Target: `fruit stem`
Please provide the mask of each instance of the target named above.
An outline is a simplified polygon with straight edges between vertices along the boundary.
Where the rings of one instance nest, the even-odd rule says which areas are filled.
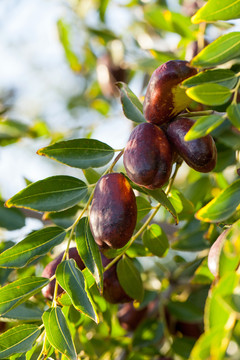
[[[46,342],[46,331],[44,330],[40,336],[40,340],[42,340],[42,338],[45,334],[45,336],[43,344],[42,349],[37,359],[38,360],[40,360],[42,357],[45,350]],[[43,326],[44,327],[43,323],[39,328],[40,330]]]
[[[190,117],[201,116],[205,116],[215,114],[221,115],[221,116],[226,113],[223,113],[212,110],[204,110],[206,111],[201,111],[191,112],[183,113],[180,115],[178,116],[185,117]]]
[[[236,87],[234,89],[234,94],[232,102],[232,104],[237,104],[237,98],[238,92],[240,85],[240,79],[239,77]]]
[[[110,167],[107,172],[111,173],[112,172],[114,167],[123,154],[124,153],[124,149],[122,149],[118,155],[116,157]]]
[[[160,208],[162,204],[160,202],[155,208],[155,209],[151,215],[150,215],[146,221],[142,226],[137,232],[136,234],[132,236],[127,246],[122,253],[121,253],[112,260],[104,269],[105,272],[107,270],[122,257],[133,243],[139,236],[147,227],[151,221],[153,219]],[[179,163],[177,163],[173,175],[169,181],[166,191],[167,196],[170,192],[175,179],[179,168],[182,165]]]

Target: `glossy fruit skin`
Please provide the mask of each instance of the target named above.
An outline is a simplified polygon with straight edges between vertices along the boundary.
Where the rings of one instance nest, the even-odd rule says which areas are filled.
[[[199,172],[207,173],[211,171],[215,168],[217,159],[217,152],[215,144],[213,139],[210,134],[201,138],[190,141],[185,141],[184,138],[186,134],[193,125],[194,121],[188,118],[180,117],[170,123],[167,129],[167,135],[170,142],[178,153],[190,167]]]
[[[43,271],[42,276],[43,277],[49,278],[53,276],[55,274],[57,266],[59,265],[61,261],[64,254],[64,252],[62,252],[62,253],[49,263],[47,265]],[[75,260],[77,265],[81,271],[82,270],[86,267],[85,266],[83,262],[78,253],[77,248],[74,247],[69,249],[69,258]],[[54,299],[53,298],[54,291],[56,280],[54,279],[46,286],[42,289],[42,293],[44,297],[50,300]],[[60,287],[62,286],[58,285],[58,290],[57,294],[60,295],[64,290]]]
[[[117,314],[118,319],[120,324],[125,330],[130,331],[134,331],[145,317],[146,317],[148,310],[147,306],[142,308],[143,309],[136,309],[133,304],[133,301],[129,303],[123,304],[120,308]]]
[[[146,92],[143,105],[143,109],[144,115],[147,121],[158,125],[168,122],[186,108],[190,104],[191,100],[186,94],[184,89],[180,89],[179,85],[182,81],[198,73],[197,70],[189,65],[188,61],[178,60],[171,60],[158,67],[153,73],[150,79]]]
[[[124,303],[132,301],[133,299],[128,296],[120,285],[117,274],[117,261],[116,263],[112,265],[109,269],[104,272],[103,277],[103,296],[108,302],[113,304]],[[112,260],[107,258],[102,254],[101,253],[103,267],[107,266]]]
[[[101,177],[96,185],[89,216],[89,222],[93,237],[100,248],[110,248],[117,249],[123,247],[130,239],[136,226],[137,214],[137,208],[135,195],[128,181],[123,174],[117,173],[111,173]]]
[[[173,156],[170,144],[163,130],[153,124],[147,123],[143,123],[134,128],[131,134],[124,151],[123,162],[128,176],[132,181],[141,186],[151,189],[159,188],[167,182],[171,173]]]

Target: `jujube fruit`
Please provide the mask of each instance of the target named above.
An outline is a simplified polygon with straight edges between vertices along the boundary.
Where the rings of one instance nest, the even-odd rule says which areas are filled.
[[[179,114],[182,111],[190,104],[191,100],[186,94],[184,89],[182,89],[179,85],[182,81],[197,74],[197,70],[191,66],[187,61],[179,60],[171,60],[158,67],[153,73],[149,82],[144,100],[143,107],[144,116],[148,122],[160,125],[168,121]]]
[[[132,132],[125,148],[123,158],[124,166],[128,176],[132,181],[141,186],[151,189],[159,188],[165,184],[169,178],[172,166],[172,151],[168,140],[162,129],[153,124],[147,123],[142,123],[135,128]]]
[[[43,271],[42,276],[43,277],[50,278],[55,274],[57,266],[61,263],[64,252],[62,252],[62,253],[49,263],[47,265]],[[74,247],[69,249],[69,258],[75,260],[77,265],[81,271],[82,270],[86,267],[85,266],[83,262],[78,253],[77,248]],[[56,280],[54,279],[46,286],[42,289],[42,293],[44,297],[50,300],[54,299],[53,298],[54,291]],[[59,295],[64,291],[60,285],[58,285],[58,288],[57,295]]]
[[[111,266],[108,270],[104,271],[103,278],[103,297],[109,302],[113,304],[129,302],[133,300],[133,299],[129,297],[123,289],[118,279],[117,272],[117,262]],[[102,254],[101,253],[103,267],[105,267],[113,260],[107,258]]]
[[[184,138],[187,133],[193,125],[194,121],[188,118],[180,117],[170,123],[167,129],[167,135],[170,142],[174,147],[179,154],[190,167],[197,171],[205,173],[212,171],[216,165],[217,157],[217,152],[216,148],[215,143],[211,135],[204,136],[204,137],[189,141],[185,141]]]
[[[93,237],[100,248],[112,248],[117,249],[123,247],[130,239],[133,233],[136,224],[137,216],[137,208],[135,195],[128,181],[123,174],[117,173],[111,173],[101,177],[96,185],[89,216],[89,222]]]

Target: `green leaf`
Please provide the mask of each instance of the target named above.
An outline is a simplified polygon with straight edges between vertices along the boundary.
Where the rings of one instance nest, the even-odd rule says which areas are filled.
[[[159,189],[154,190],[144,189],[147,194],[151,196],[156,200],[163,206],[167,209],[166,210],[170,212],[174,219],[176,224],[178,224],[178,216],[176,211],[171,202],[163,190]]]
[[[42,317],[46,332],[47,337],[50,344],[69,359],[72,360],[77,360],[77,356],[73,341],[71,335],[71,334],[64,316],[60,307],[51,308],[44,313]]]
[[[103,288],[103,269],[100,252],[98,247],[91,233],[87,217],[83,217],[79,222],[76,228],[76,239],[75,239],[78,251],[82,260],[91,273],[93,275],[100,290]]]
[[[167,237],[165,233],[158,224],[151,224],[143,234],[143,242],[146,247],[155,255],[161,257],[165,256],[166,255],[169,248],[168,238]]]
[[[216,128],[222,124],[225,119],[222,116],[213,114],[213,115],[202,116],[198,118],[194,124],[187,133],[184,138],[185,141],[189,141],[203,137],[210,133]]]
[[[95,170],[91,168],[87,168],[89,169],[83,169],[83,172],[86,179],[89,184],[94,184],[100,179],[101,175],[102,174],[100,174]]]
[[[185,359],[189,359],[190,353],[196,341],[196,339],[186,336],[186,337],[179,335],[182,337],[175,337],[173,340],[172,346],[171,347],[176,354],[179,355],[180,355],[181,358]]]
[[[82,273],[77,266],[75,260],[70,259],[62,262],[58,265],[56,272],[56,278],[62,288],[67,292],[71,299],[75,308],[83,313],[88,316],[96,322],[98,323],[98,318],[95,310],[92,303],[86,290],[86,286],[84,277]]]
[[[206,83],[208,84],[203,84],[199,85],[189,88],[186,90],[186,94],[191,98],[196,101],[206,105],[221,105],[228,101],[230,98],[232,93],[229,89],[220,85],[212,83]]]
[[[169,198],[175,209],[178,214],[181,214],[181,217],[185,215],[189,215],[193,213],[194,211],[194,207],[192,203],[178,190],[176,189],[172,189],[169,195]]]
[[[0,318],[1,320],[6,321],[15,321],[19,320],[30,321],[40,321],[43,313],[36,305],[37,304],[32,305],[32,303],[28,302],[30,303],[24,303],[19,305],[15,308],[9,311]]]
[[[99,13],[101,21],[103,21],[104,23],[105,19],[105,15],[109,1],[110,0],[100,0]]]
[[[194,24],[197,24],[204,21],[206,22],[210,22],[220,20],[227,20],[236,19],[240,17],[240,0],[209,0],[205,5],[197,11],[197,12],[191,19]]]
[[[34,232],[29,235],[23,240],[19,242],[12,247],[6,250],[0,254],[0,267],[17,268],[22,267],[38,257],[45,254],[49,251],[55,246],[60,244],[64,240],[66,233],[62,228],[56,227],[47,227],[40,230]]]
[[[226,34],[219,37],[214,41],[207,46],[197,55],[192,59],[191,64],[197,67],[205,67],[203,68],[211,67],[222,64],[232,59],[237,58],[240,54],[240,32],[232,32],[227,34]]]
[[[195,344],[191,353],[189,360],[204,360],[208,359],[223,360],[225,352],[229,343],[229,332],[225,329],[221,327],[216,327],[203,333]]]
[[[65,141],[58,142],[38,150],[37,154],[42,155],[67,165],[78,168],[85,169],[91,167],[101,167],[107,164],[111,160],[114,155],[114,150],[108,145],[100,141],[93,139],[87,139],[84,138],[80,139],[76,139]]]
[[[229,119],[233,125],[234,126],[239,130],[240,130],[240,104],[231,104],[227,109],[227,114]]]
[[[87,185],[82,181],[74,177],[61,175],[59,176],[53,176],[36,182],[29,185],[11,198],[6,202],[6,206],[9,207],[15,206],[16,207],[21,207],[39,211],[57,211],[64,210],[75,205],[86,196],[87,192]]]
[[[223,190],[222,189],[221,193],[212,200],[205,206],[198,211],[195,215],[197,219],[207,222],[211,222],[215,223],[223,221],[230,217],[235,211],[240,202],[240,180],[237,180]]]
[[[138,222],[146,216],[152,208],[151,203],[150,205],[149,201],[144,198],[140,196],[138,196],[136,197],[137,209],[137,222]]]
[[[144,15],[148,23],[149,23],[156,29],[158,29],[179,34],[181,37],[185,38],[194,39],[193,33],[191,29],[192,25],[189,18],[181,14],[174,12],[170,11],[162,7],[153,5],[154,6],[146,6],[144,9]]]
[[[71,30],[69,25],[65,23],[61,18],[57,23],[57,26],[60,40],[64,49],[66,58],[68,62],[71,69],[76,72],[80,72],[82,68],[82,66],[78,59],[77,55],[75,53],[72,48],[72,46],[70,41],[71,33],[70,35]]]
[[[126,84],[122,82],[119,82],[115,84],[120,88],[120,93],[123,110],[124,113],[127,118],[137,123],[141,123],[146,121],[143,115],[143,107],[141,103],[138,99],[137,97]]]
[[[0,316],[19,305],[25,301],[33,295],[41,290],[45,286],[49,283],[49,279],[41,277],[30,276],[22,279],[19,279],[11,283],[6,285],[0,289]]]
[[[185,88],[188,88],[202,84],[209,83],[216,83],[231,89],[235,86],[237,81],[237,77],[235,73],[233,71],[225,69],[215,69],[211,70],[206,70],[199,73],[198,74],[183,81],[181,85]]]
[[[4,228],[8,230],[14,230],[22,228],[25,224],[25,218],[24,216],[19,209],[8,209],[5,207],[4,206],[4,202],[2,201],[0,201],[0,227]]]
[[[0,359],[5,359],[14,354],[26,352],[31,349],[34,342],[39,336],[41,332],[37,326],[32,324],[23,324],[12,328],[0,335]]]
[[[234,321],[228,321],[230,320],[234,320],[234,313],[231,308],[226,301],[228,297],[234,293],[235,288],[237,288],[239,283],[239,276],[235,272],[231,272],[224,275],[219,281],[216,286],[213,286],[205,304],[204,321],[205,327],[208,331],[208,329],[220,326],[223,328],[227,327],[230,331],[230,324],[234,324]]]
[[[117,273],[120,284],[128,296],[141,302],[143,298],[144,292],[143,285],[140,274],[131,259],[124,255],[119,261],[117,264]]]

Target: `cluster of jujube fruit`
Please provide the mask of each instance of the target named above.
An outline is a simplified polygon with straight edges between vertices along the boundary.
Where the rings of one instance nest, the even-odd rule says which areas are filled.
[[[186,61],[173,60],[163,64],[153,72],[148,85],[143,105],[143,109],[146,122],[135,127],[131,134],[124,151],[123,160],[127,175],[131,180],[138,185],[151,189],[159,188],[166,184],[171,174],[173,164],[176,158],[180,156],[192,168],[201,172],[209,172],[215,167],[217,154],[215,144],[210,134],[194,141],[185,142],[184,137],[194,123],[191,119],[179,115],[188,105],[190,100],[186,95],[184,90],[180,87],[180,83],[187,78],[195,75],[198,71]],[[101,177],[96,185],[89,214],[89,222],[92,234],[101,252],[103,266],[106,267],[111,260],[107,258],[105,252],[110,249],[119,249],[126,245],[132,236],[136,225],[137,217],[137,208],[135,195],[129,181],[123,174],[111,172]],[[126,294],[119,282],[117,274],[117,261],[104,273],[103,290],[103,295],[109,303],[130,303],[133,299]],[[63,252],[45,268],[43,276],[50,278],[55,272],[57,265],[62,261]],[[82,270],[85,266],[78,254],[77,248],[69,249],[69,257],[76,260],[78,267]],[[52,299],[55,285],[53,280],[43,291],[45,297]],[[139,319],[147,313],[146,308],[134,314],[136,310],[132,309],[132,316]],[[58,295],[64,290],[59,287]],[[129,310],[133,305],[128,305],[127,309]]]
[[[179,85],[183,80],[196,74],[197,70],[189,65],[188,61],[174,60],[166,63],[162,65],[153,72],[149,82],[144,100],[143,109],[147,123],[143,123],[137,126],[132,132],[124,152],[124,164],[128,177],[134,182],[149,189],[153,189],[161,187],[168,181],[176,155],[179,155],[189,166],[197,171],[204,172],[209,172],[215,167],[217,155],[215,144],[212,137],[210,135],[191,141],[185,141],[184,137],[193,125],[194,121],[186,117],[179,115],[186,107],[190,101],[185,92]]]

